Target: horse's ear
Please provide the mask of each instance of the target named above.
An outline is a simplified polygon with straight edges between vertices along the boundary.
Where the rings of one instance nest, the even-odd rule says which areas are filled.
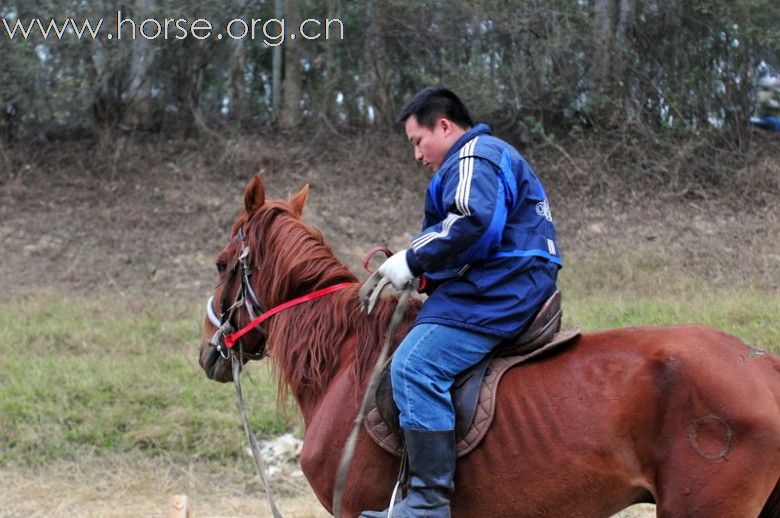
[[[309,186],[307,183],[290,201],[291,204],[294,211],[298,216],[302,215],[304,205],[305,205],[309,192]]]
[[[256,174],[247,185],[244,196],[245,210],[248,215],[252,214],[264,204],[265,200],[265,191],[264,186],[260,178]]]

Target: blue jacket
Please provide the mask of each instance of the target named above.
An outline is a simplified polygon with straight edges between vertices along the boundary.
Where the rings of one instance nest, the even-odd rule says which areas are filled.
[[[488,125],[478,124],[462,136],[449,151],[427,189],[423,230],[412,239],[412,245],[407,252],[407,261],[412,272],[427,279],[429,296],[417,317],[417,323],[438,323],[504,337],[511,337],[520,333],[542,303],[554,291],[557,272],[562,263],[548,201],[541,183],[523,157],[510,145],[491,135]]]

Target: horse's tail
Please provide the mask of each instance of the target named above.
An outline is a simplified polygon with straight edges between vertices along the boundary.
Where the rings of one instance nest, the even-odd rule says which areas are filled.
[[[779,478],[774,489],[769,497],[758,518],[776,518],[780,517],[780,479]]]

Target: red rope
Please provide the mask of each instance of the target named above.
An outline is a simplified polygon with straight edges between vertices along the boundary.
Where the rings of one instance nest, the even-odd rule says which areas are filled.
[[[225,346],[230,349],[240,338],[265,320],[278,313],[293,306],[303,303],[357,284],[353,282],[345,282],[325,288],[295,299],[291,300],[273,308],[260,315],[238,331],[224,337]]]

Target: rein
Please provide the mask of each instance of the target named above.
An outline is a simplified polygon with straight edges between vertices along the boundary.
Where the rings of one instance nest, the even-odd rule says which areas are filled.
[[[241,361],[234,350],[231,360],[233,377],[239,409],[242,419],[243,426],[249,442],[257,473],[261,480],[266,493],[269,505],[273,518],[283,518],[275,504],[272,495],[261,453],[258,443],[249,423],[242,395],[242,391],[240,383]],[[239,344],[239,351],[242,349]]]
[[[232,348],[239,339],[264,321],[274,315],[286,309],[340,290],[356,284],[355,282],[345,282],[324,288],[281,304],[267,311],[254,319],[244,327],[234,333],[224,336],[225,345],[228,349]]]
[[[334,488],[334,518],[342,518],[342,501],[347,478],[356,446],[359,432],[368,412],[369,401],[379,382],[391,343],[398,327],[402,322],[408,306],[411,295],[414,290],[413,286],[409,285],[401,290],[385,336],[385,340],[375,363],[360,407],[354,421],[353,427],[346,441],[337,472],[337,476]],[[370,278],[360,289],[361,307],[369,315],[383,289],[389,284],[378,272],[374,272]],[[401,472],[392,495],[387,516],[391,516],[396,494],[400,484],[404,466],[402,461]]]

